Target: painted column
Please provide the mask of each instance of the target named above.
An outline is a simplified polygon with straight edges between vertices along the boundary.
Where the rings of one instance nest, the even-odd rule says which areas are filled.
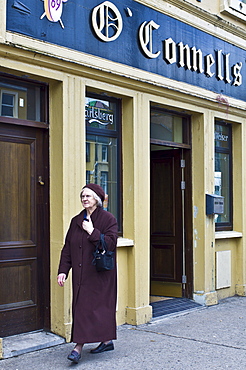
[[[245,182],[246,174],[246,169],[244,164],[246,159],[245,157],[246,153],[242,149],[246,147],[246,134],[245,125],[246,123],[245,120],[239,125],[239,124],[234,125],[233,130],[233,179],[235,179],[233,185],[234,202],[233,209],[233,222],[235,231],[241,231],[243,236],[245,234],[246,222],[245,213],[246,187],[244,186]],[[243,238],[240,237],[235,240],[234,252],[236,263],[236,279],[235,294],[242,296],[246,296],[246,246]]]
[[[127,169],[127,175],[125,175],[124,190],[125,197],[129,200],[124,202],[124,229],[128,237],[134,239],[134,247],[129,251],[128,258],[128,279],[129,283],[128,288],[128,306],[126,310],[126,322],[133,325],[143,324],[151,320],[152,314],[152,309],[149,303],[149,279],[150,261],[149,257],[150,239],[149,231],[150,219],[150,202],[149,198],[150,188],[150,181],[149,158],[150,153],[149,131],[149,102],[142,93],[137,93],[133,101],[132,111],[133,115],[130,125],[130,129],[131,135],[127,135],[128,154],[125,153],[125,158],[130,155],[132,164]],[[126,128],[123,128],[123,143],[124,141],[124,135]]]
[[[214,220],[213,216],[206,216],[206,193],[212,194],[214,190],[213,186],[214,168],[214,118],[210,112],[205,111],[204,114],[194,115],[192,120],[193,156],[193,196],[194,200],[193,207],[193,217],[194,269],[194,300],[201,304],[212,305],[217,303],[217,294],[215,290],[215,273],[214,230]]]
[[[72,320],[71,313],[71,302],[72,298],[71,279],[71,275],[63,288],[58,286],[56,279],[60,253],[64,243],[65,236],[69,226],[71,218],[81,211],[81,206],[79,194],[81,189],[85,182],[85,171],[84,167],[85,159],[85,134],[84,111],[84,100],[85,90],[84,85],[80,78],[76,77],[66,76],[62,82],[52,83],[50,86],[50,110],[51,114],[50,121],[50,195],[51,253],[51,330],[56,333],[70,340],[71,325]]]

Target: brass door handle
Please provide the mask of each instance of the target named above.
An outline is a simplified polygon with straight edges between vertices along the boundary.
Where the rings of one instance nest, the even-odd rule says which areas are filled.
[[[46,184],[42,181],[42,176],[39,176],[38,179],[38,183],[42,186]]]

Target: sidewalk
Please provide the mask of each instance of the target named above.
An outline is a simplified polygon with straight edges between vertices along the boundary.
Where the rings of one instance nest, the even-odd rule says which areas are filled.
[[[88,351],[96,345],[90,344],[85,345],[82,354],[82,360],[77,366],[66,359],[67,355],[73,348],[73,344],[64,344],[48,349],[41,350],[21,356],[0,361],[0,369],[7,370],[25,370],[29,369],[42,370],[87,369],[118,370],[150,370],[154,369],[161,370],[190,370],[221,369],[246,370],[246,297],[233,297],[221,301],[218,305],[205,308],[187,313],[155,320],[148,324],[133,327],[129,325],[123,325],[118,328],[118,339],[115,343],[115,350],[101,354],[93,355]]]

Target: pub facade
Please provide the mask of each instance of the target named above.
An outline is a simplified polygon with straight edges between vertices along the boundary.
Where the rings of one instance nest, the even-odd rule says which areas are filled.
[[[56,280],[59,257],[71,218],[81,210],[80,191],[83,185],[92,182],[101,185],[109,196],[104,208],[116,216],[119,226],[119,236],[117,249],[118,283],[117,324],[139,325],[152,320],[152,302],[167,297],[184,297],[204,305],[218,304],[220,299],[236,295],[246,295],[245,187],[246,123],[246,59],[245,4],[239,7],[231,1],[208,1],[209,5],[199,1],[103,0],[28,0],[24,2],[4,0],[0,12],[0,129],[1,177],[0,208],[0,277],[1,281],[0,318],[1,337],[43,329],[60,335],[69,341],[71,326],[71,276],[63,289],[59,287]]]

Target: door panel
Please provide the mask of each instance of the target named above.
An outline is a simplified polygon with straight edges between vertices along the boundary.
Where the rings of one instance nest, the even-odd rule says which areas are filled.
[[[152,170],[152,176],[156,176],[155,177],[157,181],[154,181],[153,177],[151,193],[152,200],[151,201],[152,207],[156,211],[152,212],[151,225],[151,231],[153,235],[165,235],[174,236],[175,232],[175,226],[174,221],[175,217],[174,198],[173,178],[174,158],[170,157],[164,158],[155,158],[152,154],[152,162],[151,166]],[[157,156],[156,152],[155,156]]]
[[[175,245],[173,244],[168,245],[166,244],[156,244],[152,243],[152,277],[155,279],[159,279],[163,280],[167,279],[171,279],[175,280],[176,272],[175,259],[176,261],[175,254]]]
[[[32,194],[34,194],[34,183],[31,184],[31,178],[34,178],[34,168],[31,168],[31,163],[30,158],[34,156],[35,143],[33,139],[29,140],[17,138],[1,137],[0,148],[0,156],[1,160],[0,167],[3,190],[0,195],[1,208],[0,219],[0,228],[1,242],[15,241],[32,240],[31,231],[32,229],[33,231],[31,213],[34,213],[30,208],[34,206]],[[6,222],[6,220],[10,220],[12,222]]]
[[[47,261],[48,247],[48,235],[44,226],[48,217],[47,208],[43,218],[37,211],[42,203],[45,207],[46,191],[37,181],[39,175],[44,177],[47,164],[44,159],[44,133],[42,129],[31,128],[15,125],[11,125],[0,123],[0,174],[1,178],[0,205],[0,283],[1,290],[0,299],[0,336],[6,336],[44,328],[47,312],[43,306],[48,304],[44,302],[44,295],[49,293],[47,288],[49,276],[49,262],[45,268],[41,268],[43,261]]]
[[[174,293],[175,296],[182,296],[182,256],[183,252],[182,239],[182,210],[181,187],[180,149],[171,150],[155,151],[151,153],[151,294],[158,295],[170,295],[170,286],[175,286]]]

